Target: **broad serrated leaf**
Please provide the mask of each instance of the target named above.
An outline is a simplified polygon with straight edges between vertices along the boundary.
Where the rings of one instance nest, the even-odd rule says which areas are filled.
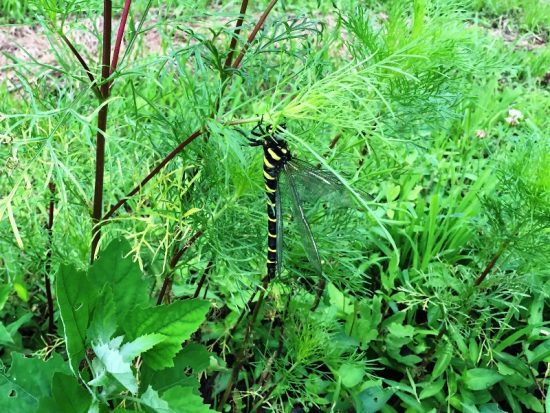
[[[209,306],[208,302],[200,300],[185,300],[166,305],[143,309],[139,308],[128,315],[126,323],[124,327],[129,337],[133,339],[146,334],[158,333],[167,337],[164,341],[155,346],[153,350],[144,353],[143,358],[145,364],[156,370],[174,366],[172,358],[181,350],[181,346],[201,324],[204,320]]]
[[[539,344],[532,352],[533,353],[528,353],[528,357],[531,364],[534,364],[547,359],[550,359],[550,339],[546,339],[543,343]]]
[[[139,337],[130,343],[122,344],[123,337],[118,337],[106,342],[92,343],[92,347],[97,357],[92,362],[95,378],[90,384],[96,386],[103,386],[107,383],[106,374],[110,375],[126,389],[135,395],[138,391],[138,385],[132,369],[132,361],[143,352],[148,350],[165,339],[165,336],[158,334],[152,334]]]
[[[185,374],[186,370],[190,367],[190,361],[184,352],[185,348],[182,352],[178,353],[174,359],[174,366],[160,370],[154,370],[146,365],[141,366],[141,374],[140,389],[142,391],[150,386],[159,391],[161,394],[169,388],[178,385],[185,387],[191,387],[198,390],[199,386],[198,380],[194,377]]]
[[[51,384],[54,374],[58,372],[65,373],[70,373],[69,365],[59,355],[54,353],[48,361],[44,361],[37,358],[27,358],[18,353],[12,353],[12,364],[6,375],[0,373],[0,411],[12,413],[31,413],[35,412],[38,406],[38,400],[51,395]]]
[[[163,400],[167,401],[171,409],[175,413],[216,413],[209,406],[205,404],[201,396],[195,392],[193,388],[187,387],[175,386],[166,391],[162,396]]]
[[[465,371],[462,376],[462,380],[467,387],[472,390],[483,390],[487,389],[503,379],[504,377],[494,370],[482,368],[476,368]]]
[[[437,355],[437,360],[434,367],[432,371],[432,378],[435,379],[439,377],[446,369],[450,363],[452,359],[452,345],[449,343],[445,343],[445,345],[438,348]]]
[[[52,397],[44,398],[40,400],[37,413],[87,413],[92,401],[92,397],[90,393],[83,388],[73,376],[69,376],[61,373],[57,373],[53,376],[52,387]]]
[[[419,395],[419,399],[425,399],[433,396],[437,394],[442,390],[446,383],[446,381],[441,379],[436,381],[432,383],[427,384],[422,390]]]
[[[210,365],[211,357],[216,357],[215,353],[210,352],[205,346],[200,344],[194,343],[189,343],[178,355],[178,357],[181,356],[185,367],[191,368],[194,373],[199,373],[207,369]]]
[[[490,403],[485,405],[479,406],[479,413],[505,413],[507,412],[499,408],[498,404],[494,403]]]
[[[56,291],[57,301],[63,326],[65,342],[72,370],[76,375],[79,365],[85,354],[86,344],[86,332],[88,327],[90,314],[95,300],[95,294],[84,273],[68,266],[62,266],[59,270],[56,277]]]
[[[120,348],[122,341],[122,337],[117,337],[106,343],[92,343],[92,348],[97,357],[92,360],[92,368],[95,378],[88,383],[92,386],[102,386],[112,390],[113,385],[109,381],[109,377],[112,377],[126,389],[132,393],[137,393],[138,388],[136,379],[132,370],[132,366],[130,361],[125,360],[120,352]]]
[[[126,315],[136,307],[147,305],[149,303],[148,286],[137,263],[133,262],[131,257],[125,257],[130,250],[128,243],[124,240],[113,240],[101,253],[99,257],[90,268],[88,272],[88,280],[99,289],[103,289],[105,285],[111,286],[116,307],[116,312],[117,318],[121,324],[125,319]]]
[[[158,392],[151,387],[149,387],[143,394],[140,399],[141,403],[146,406],[158,413],[177,413],[171,409],[168,402],[160,398]]]
[[[166,339],[166,336],[159,334],[147,334],[137,338],[131,342],[122,345],[120,351],[124,359],[130,361],[139,355],[149,350]]]
[[[518,395],[518,397],[519,401],[531,411],[538,413],[544,413],[544,408],[540,400],[536,397],[534,395],[523,392],[522,393]]]
[[[88,335],[87,342],[107,342],[114,334],[117,328],[116,307],[114,303],[114,298],[111,286],[105,285],[97,298],[91,317],[90,325],[87,333]]]

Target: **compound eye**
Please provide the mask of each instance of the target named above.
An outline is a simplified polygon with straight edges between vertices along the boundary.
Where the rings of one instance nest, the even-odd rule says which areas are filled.
[[[272,125],[268,125],[266,129],[267,131],[267,132],[271,133],[273,130],[273,129]]]

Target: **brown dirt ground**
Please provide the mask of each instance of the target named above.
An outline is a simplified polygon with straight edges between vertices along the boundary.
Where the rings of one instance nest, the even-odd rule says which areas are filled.
[[[20,82],[14,71],[17,62],[25,62],[30,71],[30,77],[42,70],[40,65],[47,65],[51,67],[59,66],[56,57],[56,50],[63,50],[61,56],[67,56],[66,46],[62,44],[57,36],[48,38],[43,28],[39,26],[20,25],[0,26],[0,83],[7,81],[8,90],[18,90]],[[101,27],[101,18],[94,21],[81,22],[79,28],[73,29],[66,34],[82,54],[90,67],[94,67],[96,62],[96,56],[91,53],[97,50],[97,36],[92,33]],[[532,34],[521,34],[513,30],[507,19],[502,17],[494,27],[486,29],[492,36],[499,37],[512,47],[532,50],[545,45],[548,39]],[[159,20],[153,16],[143,36],[141,50],[150,55],[162,52],[163,44],[161,32],[157,28]],[[208,21],[199,19],[185,25],[196,31],[208,32]],[[183,44],[185,40],[181,30],[175,30],[169,39],[172,45]],[[224,18],[225,22],[218,20],[214,23],[218,26],[228,23],[229,18]],[[113,21],[114,33],[118,26],[118,21]],[[329,26],[335,25],[335,21],[328,21]]]
[[[66,45],[60,40],[59,36],[48,36],[42,26],[19,25],[15,26],[0,26],[0,83],[7,80],[8,90],[14,90],[18,88],[19,81],[14,72],[15,66],[21,63],[34,74],[40,72],[43,65],[54,67],[60,66],[56,57],[56,51],[62,50],[62,57],[70,54]],[[93,53],[98,51],[98,45],[97,36],[93,33],[101,27],[101,18],[94,22],[88,21],[80,24],[78,28],[72,30],[66,34],[82,55],[91,68],[95,67],[97,58]],[[162,35],[156,27],[157,23],[153,21],[147,25],[146,31],[140,41],[143,45],[142,49],[148,54],[155,54],[162,51]],[[182,44],[185,40],[180,30],[170,38],[172,44]],[[201,29],[201,22],[197,21],[190,25],[199,30]],[[113,21],[113,33],[117,33],[118,21]],[[123,41],[121,57],[125,46]]]

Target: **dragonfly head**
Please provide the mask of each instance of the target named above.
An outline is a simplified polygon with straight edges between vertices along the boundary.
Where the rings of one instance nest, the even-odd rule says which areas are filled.
[[[288,151],[288,146],[286,140],[282,136],[286,130],[286,124],[280,124],[275,127],[272,125],[267,125],[265,129],[266,131],[265,141],[268,146],[274,146],[278,148],[282,148]]]

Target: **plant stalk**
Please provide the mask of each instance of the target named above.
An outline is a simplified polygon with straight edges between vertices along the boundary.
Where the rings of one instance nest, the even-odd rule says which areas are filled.
[[[111,207],[109,211],[103,216],[103,221],[105,221],[112,217],[118,209],[126,203],[131,197],[137,193],[157,174],[180,152],[190,143],[202,134],[202,130],[199,129],[189,136],[165,157],[147,176],[124,197]]]
[[[228,68],[231,67],[233,57],[237,43],[237,40],[240,33],[248,5],[248,0],[242,0],[241,6],[238,19],[235,26],[235,30],[230,42],[229,51],[226,60],[224,64],[224,68]]]
[[[498,260],[506,250],[510,242],[511,241],[504,241],[501,245],[498,250],[487,265],[482,272],[477,278],[474,283],[474,286],[478,286],[482,283],[493,268]]]
[[[240,66],[241,62],[260,29],[262,28],[269,14],[273,8],[276,4],[278,0],[272,0],[269,4],[253,29],[248,38],[246,43],[243,46],[239,54],[233,64],[233,69],[237,69]]]
[[[101,235],[101,223],[103,204],[104,172],[105,166],[105,135],[107,127],[108,105],[106,102],[109,96],[110,85],[107,79],[110,77],[111,59],[112,9],[112,0],[104,0],[103,23],[103,38],[102,69],[101,74],[102,78],[101,93],[102,101],[102,105],[98,115],[98,119],[96,139],[95,185],[94,190],[93,211],[92,218],[93,226],[92,233],[91,256],[90,261],[93,263]]]
[[[101,99],[101,92],[98,86],[95,78],[88,65],[81,54],[80,54],[76,48],[63,32],[58,32],[61,38],[69,48],[75,57],[81,65],[85,71],[90,81],[92,90],[98,99]]]
[[[221,400],[218,406],[218,410],[222,410],[224,406],[227,402],[231,394],[234,385],[238,377],[240,371],[246,359],[246,353],[249,339],[250,339],[253,327],[258,315],[266,294],[270,279],[267,275],[263,280],[260,295],[253,308],[251,317],[248,324],[247,324],[245,336],[243,342],[243,346],[240,351],[234,364],[230,378]]]
[[[118,30],[114,48],[113,52],[113,56],[111,66],[110,74],[113,74],[117,68],[120,50],[128,16],[131,4],[131,0],[125,0],[124,8]]]
[[[203,227],[193,235],[184,245],[184,246],[175,252],[169,264],[171,269],[165,278],[157,299],[157,305],[162,304],[164,298],[167,292],[172,279],[175,267],[182,256],[200,236],[204,233],[205,229]]]
[[[181,143],[166,157],[135,187],[123,198],[122,198],[114,204],[103,218],[103,220],[106,220],[113,216],[116,211],[122,206],[134,195],[138,192],[157,174],[182,150],[191,142],[204,132],[200,129],[189,136],[185,141]],[[239,67],[242,60],[250,45],[265,22],[269,14],[277,2],[277,0],[272,0],[258,21],[248,38],[247,42],[239,54],[232,66],[233,70]]]
[[[197,285],[197,287],[193,296],[193,298],[197,298],[198,297],[203,286],[207,278],[207,277],[211,270],[213,265],[213,261],[210,260],[207,265],[199,282]]]
[[[54,216],[55,208],[55,197],[56,187],[54,183],[50,182],[48,186],[50,193],[50,199],[48,213],[47,233],[48,237],[48,249],[46,254],[45,271],[45,288],[47,300],[48,324],[48,334],[55,334],[54,311],[53,298],[50,279],[50,275],[52,266],[53,231]]]

